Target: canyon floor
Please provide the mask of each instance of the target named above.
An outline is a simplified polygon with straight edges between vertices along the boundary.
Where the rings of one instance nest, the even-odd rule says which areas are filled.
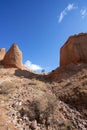
[[[48,74],[36,74],[27,70],[22,70],[14,68],[5,68],[2,66],[0,66],[0,130],[87,130],[87,64],[86,64],[81,63],[76,65],[72,64],[65,67],[61,67],[54,70]]]

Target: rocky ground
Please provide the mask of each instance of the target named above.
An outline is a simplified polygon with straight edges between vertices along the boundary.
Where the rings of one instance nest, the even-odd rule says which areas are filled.
[[[64,68],[59,68],[52,72],[47,75],[38,75],[31,72],[27,70],[21,70],[10,68],[3,68],[3,66],[1,66],[0,71],[0,130],[87,130],[87,77],[87,64],[83,64],[73,65],[74,64],[67,66]]]

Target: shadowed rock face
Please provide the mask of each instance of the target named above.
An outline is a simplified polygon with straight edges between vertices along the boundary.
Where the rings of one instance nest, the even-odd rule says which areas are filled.
[[[76,64],[80,62],[87,63],[87,33],[82,33],[78,35],[71,36],[67,41],[62,47],[60,51],[60,66],[65,66],[71,63],[75,63]]]
[[[3,61],[4,66],[9,67],[16,67],[22,69],[22,53],[18,47],[17,44],[13,44],[6,54]]]
[[[3,59],[5,55],[5,48],[1,48],[3,49],[0,49],[0,61],[3,60]]]

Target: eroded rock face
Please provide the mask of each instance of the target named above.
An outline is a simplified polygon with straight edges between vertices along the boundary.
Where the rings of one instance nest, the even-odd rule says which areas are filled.
[[[5,53],[5,48],[1,48],[3,49],[0,49],[0,61],[4,59]]]
[[[62,47],[60,51],[60,66],[65,66],[71,63],[75,63],[75,64],[80,62],[87,63],[87,33],[82,33],[78,35],[71,36],[67,41]]]
[[[13,44],[6,54],[3,61],[4,66],[9,67],[16,67],[22,69],[22,65],[23,67],[22,62],[22,53],[18,47],[17,44]]]

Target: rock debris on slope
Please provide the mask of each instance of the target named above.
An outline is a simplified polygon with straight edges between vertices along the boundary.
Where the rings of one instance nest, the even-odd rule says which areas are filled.
[[[50,73],[46,75],[38,75],[32,72],[31,72],[22,65],[22,54],[17,45],[13,44],[11,48],[9,49],[7,53],[2,52],[0,55],[1,59],[0,60],[0,130],[87,130],[87,62],[87,58],[86,54],[87,46],[87,34],[82,33],[78,35],[70,37],[69,39],[61,49],[61,54],[60,60],[61,66]],[[74,53],[74,58],[73,56]]]

